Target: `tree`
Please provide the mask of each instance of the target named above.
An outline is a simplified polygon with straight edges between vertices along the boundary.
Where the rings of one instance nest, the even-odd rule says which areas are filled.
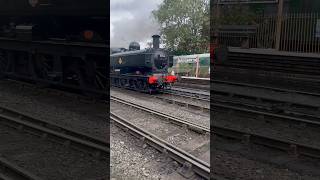
[[[159,5],[158,9],[153,11],[152,13],[157,22],[160,24],[161,34],[166,47],[172,49],[176,55],[185,54],[189,54],[204,53],[209,51],[210,29],[210,19],[209,0],[164,0],[162,4]]]

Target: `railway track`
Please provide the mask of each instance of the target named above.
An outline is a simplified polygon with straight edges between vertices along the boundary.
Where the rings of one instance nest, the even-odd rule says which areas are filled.
[[[211,102],[212,107],[212,111],[217,111],[221,110],[227,112],[238,112],[253,116],[262,121],[265,120],[279,122],[279,121],[288,123],[289,124],[303,125],[307,127],[312,127],[319,128],[320,126],[320,120],[318,117],[308,116],[298,117],[296,116],[286,115],[279,113],[270,112],[266,111],[263,109],[254,109],[249,106],[246,106],[242,104],[230,104],[223,102],[216,101],[212,103]]]
[[[0,158],[0,179],[7,180],[11,179],[20,180],[41,180],[41,178],[18,166],[15,163],[11,162],[5,158],[1,157]]]
[[[320,103],[316,100],[319,99],[320,101],[320,95],[313,93],[297,91],[275,88],[266,87],[262,86],[256,86],[248,84],[232,83],[220,81],[216,81],[216,85],[212,90],[214,94],[213,98],[213,102],[222,103],[227,104],[231,106],[243,107],[247,107],[248,109],[257,110],[263,111],[271,113],[277,113],[281,115],[294,116],[292,117],[304,118],[316,121],[320,118],[319,115]]]
[[[84,95],[80,92],[71,92],[67,90],[63,89],[46,87],[39,86],[35,84],[16,80],[12,79],[3,79],[2,82],[7,83],[12,86],[25,91],[30,91],[35,92],[40,95],[41,94],[43,94],[51,96],[58,96],[62,97],[71,101],[75,101],[74,100],[88,104],[104,104],[106,103],[105,99],[97,98],[97,96],[90,96]],[[103,93],[106,94],[108,93]]]
[[[297,69],[293,69],[290,67],[283,65],[268,64],[264,63],[248,62],[244,60],[241,60],[243,61],[239,61],[225,64],[219,64],[219,66],[230,67],[241,68],[245,69],[249,69],[258,70],[256,69],[267,71],[271,71],[289,73],[303,74],[310,75],[319,75],[318,70],[319,69],[311,66],[310,67],[306,66],[301,69],[295,68]]]
[[[249,117],[256,123],[281,122],[291,126],[296,125],[300,127],[318,129],[320,126],[319,110],[320,104],[315,98],[320,98],[319,94],[301,91],[289,90],[285,89],[254,85],[242,83],[238,83],[223,81],[212,80],[211,83],[216,83],[212,90],[214,94],[212,97],[211,106],[211,111],[223,114],[229,114],[233,116],[242,116]],[[224,137],[235,139],[249,143],[254,143],[285,151],[289,151],[296,155],[299,154],[316,158],[320,158],[320,148],[309,144],[298,143],[295,141],[274,136],[261,135],[257,132],[253,133],[249,131],[237,130],[237,128],[229,128],[215,124],[210,124],[215,134]],[[257,93],[252,89],[264,90],[268,96]],[[294,107],[299,107],[300,112],[295,110]],[[299,99],[299,96],[305,97]],[[281,107],[280,112],[278,107]],[[274,95],[278,93],[278,96]],[[233,88],[228,88],[229,86]]]
[[[210,90],[210,78],[202,78],[186,77],[182,76],[178,82],[176,82],[174,86],[177,87],[185,88],[189,88],[205,90]]]
[[[320,148],[318,147],[314,147],[309,145],[298,143],[294,141],[290,141],[282,139],[271,137],[256,134],[242,131],[225,127],[223,127],[215,125],[211,125],[214,134],[224,137],[238,140],[248,144],[252,143],[262,145],[276,149],[289,152],[289,153],[295,155],[293,156],[303,155],[315,158],[320,158]]]
[[[310,92],[319,93],[319,76],[315,75],[291,74],[293,73],[276,72],[259,70],[255,69],[243,69],[235,67],[216,66],[213,76],[216,79],[214,80],[231,81],[243,83],[257,84],[255,85],[274,87],[276,88],[291,89],[299,91],[306,91]],[[211,82],[211,83],[214,88],[214,83]]]
[[[215,101],[211,102],[211,111],[224,114],[232,113],[230,114],[242,114],[247,116],[245,117],[255,117],[253,119],[259,123],[270,121],[275,122],[283,122],[287,124],[293,125],[295,124],[299,126],[316,128],[320,128],[320,120],[316,117],[310,118],[310,115],[307,119],[305,116],[301,117],[297,117],[290,115],[286,115],[267,111],[263,108],[258,108],[249,106],[242,103],[236,103],[228,101],[222,101],[216,98]],[[214,133],[218,135],[236,139],[243,141],[255,143],[286,151],[291,151],[296,154],[300,154],[317,158],[319,158],[320,152],[320,148],[314,147],[311,145],[298,143],[295,141],[290,141],[287,139],[279,139],[279,137],[268,137],[264,135],[260,135],[255,133],[246,132],[239,130],[224,127],[213,124],[211,124]]]
[[[107,172],[104,165],[109,159],[109,143],[102,139],[89,135],[42,120],[34,118],[30,115],[21,113],[11,109],[0,107],[0,113],[1,144],[0,169],[0,179],[25,179],[29,180],[46,179],[53,179],[58,178],[55,176],[63,177],[68,179],[72,177],[78,177],[80,173],[79,168],[83,172],[88,163],[96,166],[96,170],[82,177],[89,178],[95,177],[104,179]],[[104,172],[99,174],[95,171],[103,170]],[[65,168],[66,172],[58,171]],[[66,165],[72,161],[72,165]],[[79,158],[84,160],[79,160]]]
[[[190,112],[197,114],[208,113],[206,114],[210,113],[210,106],[209,102],[205,100],[206,101],[201,100],[197,100],[191,97],[192,98],[185,97],[184,95],[165,93],[163,94],[149,95],[142,93],[138,93],[129,90],[117,89],[116,90],[118,91],[135,96],[138,95],[144,99],[146,100],[150,100],[150,97],[154,98],[156,100],[160,100],[167,103],[183,107],[187,109]]]
[[[308,95],[320,98],[320,94],[319,93],[303,91],[289,89],[279,88],[267,86],[258,85],[246,83],[233,82],[229,81],[217,80],[211,80],[211,83],[220,85],[218,84],[232,85],[242,87],[257,88],[266,90],[270,90],[275,92],[290,93],[298,94],[303,95]],[[213,85],[213,90],[215,90],[214,86]]]
[[[210,92],[204,91],[199,91],[198,89],[182,88],[174,87],[174,88],[167,90],[163,93],[168,94],[175,95],[187,98],[209,102],[210,100]]]
[[[30,115],[26,115],[17,111],[8,108],[0,107],[0,123],[4,124],[11,127],[15,128],[21,131],[25,131],[40,137],[44,139],[53,140],[59,143],[81,150],[85,150],[89,153],[95,156],[99,156],[100,158],[105,159],[109,156],[110,149],[109,148],[109,143],[102,139],[89,135],[64,127],[49,122],[34,118]]]
[[[202,125],[198,125],[198,124],[181,119],[164,113],[154,110],[150,108],[146,107],[136,104],[133,103],[111,95],[110,100],[129,106],[142,111],[147,112],[151,114],[159,117],[163,119],[167,119],[169,121],[181,126],[187,127],[191,130],[196,131],[202,133],[210,133],[210,128]]]
[[[139,110],[153,115],[170,122],[175,124],[183,128],[179,130],[175,129],[172,133],[170,130],[166,133],[159,134],[159,132],[152,133],[152,128],[148,129],[148,125],[143,126],[143,129],[141,126],[135,125],[135,123],[116,114],[111,111],[111,120],[115,122],[119,125],[128,130],[140,138],[144,140],[148,144],[160,151],[164,152],[168,155],[173,159],[178,162],[182,165],[179,170],[181,175],[188,177],[192,176],[193,173],[197,174],[202,177],[208,179],[210,178],[210,162],[209,158],[210,152],[209,147],[210,139],[209,135],[210,131],[210,128],[186,121],[167,114],[162,113],[143,106],[138,105],[128,101],[112,96],[110,100]],[[172,137],[179,136],[179,133],[183,132],[184,127],[192,131],[193,141],[198,141],[197,147],[190,147],[192,140],[187,140],[191,142],[184,143],[180,145],[173,144],[163,139],[169,139]],[[148,122],[152,124],[152,121]]]
[[[12,143],[10,138],[2,137],[1,142],[8,140],[7,145],[5,143],[1,144],[1,154],[8,160],[0,164],[0,174],[4,175],[5,179],[27,179],[28,174],[34,174],[39,175],[32,179],[44,179],[55,179],[54,176],[62,176],[67,179],[77,177],[82,174],[83,178],[102,178],[98,175],[109,173],[108,169],[103,167],[109,160],[109,144],[104,136],[100,136],[101,133],[96,132],[97,130],[87,131],[81,128],[81,125],[70,126],[66,121],[59,122],[60,119],[51,121],[52,118],[47,118],[37,114],[40,111],[34,106],[35,114],[26,113],[28,109],[23,107],[35,104],[40,100],[52,104],[58,103],[62,106],[66,106],[66,109],[72,112],[81,114],[83,112],[82,108],[86,108],[87,113],[91,108],[86,107],[91,105],[100,104],[100,100],[74,93],[67,92],[60,89],[42,88],[30,83],[12,80],[1,80],[1,86],[9,87],[4,89],[4,94],[7,90],[16,89],[12,92],[17,93],[22,92],[23,95],[31,96],[31,101],[34,96],[37,102],[30,103],[29,100],[20,99],[16,102],[9,99],[2,100],[3,108],[0,107],[0,127],[8,127],[8,133],[20,132],[24,135],[16,139],[12,138]],[[30,135],[35,142],[40,141],[38,146],[29,150],[25,148],[23,144],[27,144],[28,138],[23,137]],[[74,164],[65,169],[70,172],[59,171],[73,158]],[[37,169],[32,168],[40,164],[36,161],[41,161],[47,158],[48,160],[41,163],[44,165],[38,168],[43,170],[40,174]],[[92,170],[93,173],[87,173],[84,175],[85,172],[82,168],[91,169],[89,164],[96,166],[96,170]],[[22,150],[13,151],[16,155],[9,154],[4,150],[17,148]],[[21,104],[21,111],[15,110],[13,107]],[[21,163],[16,163],[15,156],[23,158],[17,160]],[[6,131],[1,131],[1,136],[6,135]],[[99,118],[99,114],[96,117],[89,120],[95,120]],[[92,124],[85,123],[87,129]],[[45,149],[43,153],[35,149]],[[56,112],[51,113],[56,114],[60,112],[59,107]],[[64,157],[59,156],[65,153],[69,153]],[[29,161],[24,161],[28,158],[33,158]],[[84,163],[76,159],[83,159]],[[48,148],[43,144],[49,144]],[[83,172],[77,172],[80,168]],[[63,99],[60,104],[59,98]],[[100,106],[93,106],[99,109]],[[33,113],[33,108],[29,108]],[[78,105],[73,107],[74,103]],[[72,119],[74,116],[68,116]],[[100,170],[102,173],[96,173]],[[56,171],[56,175],[52,175]],[[5,105],[8,104],[10,108]],[[18,148],[19,146],[24,148]]]
[[[216,62],[217,65],[222,66],[235,67],[239,67],[249,69],[257,69],[269,71],[284,72],[288,73],[305,74],[310,74],[312,75],[319,74],[319,67],[320,69],[319,59],[316,55],[310,56],[298,54],[290,54],[280,53],[274,54],[277,52],[268,53],[262,51],[260,52],[252,50],[248,50],[247,52],[242,52],[238,49],[230,49],[227,60],[222,62]]]
[[[208,105],[208,107],[200,105],[195,105],[195,104],[182,101],[176,100],[174,98],[159,96],[153,96],[153,98],[158,99],[159,99],[168,103],[173,104],[174,104],[185,107],[188,109],[190,109],[199,110],[203,112],[208,113],[210,112],[210,108]],[[175,94],[171,94],[171,96],[175,96]],[[177,95],[180,97],[185,97],[183,96]]]

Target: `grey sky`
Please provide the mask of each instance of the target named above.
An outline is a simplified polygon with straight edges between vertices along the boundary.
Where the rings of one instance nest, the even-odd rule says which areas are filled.
[[[111,13],[110,22],[110,33],[111,47],[123,47],[128,48],[129,43],[133,41],[139,42],[142,48],[146,48],[146,43],[152,41],[151,35],[159,33],[159,25],[155,21],[152,16],[151,11],[158,8],[156,7],[164,0],[111,0],[110,13]]]

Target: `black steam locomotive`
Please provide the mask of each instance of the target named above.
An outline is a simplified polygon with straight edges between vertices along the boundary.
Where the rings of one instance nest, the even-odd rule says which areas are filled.
[[[103,0],[93,0],[89,1],[85,0],[0,0],[0,76],[39,83],[47,85],[56,85],[91,93],[106,93],[107,83],[107,60],[108,52],[107,31],[108,33],[107,25],[109,19],[107,1]]]
[[[135,42],[130,43],[129,51],[117,53],[110,55],[110,80],[112,86],[114,86],[152,93],[152,92],[162,90],[166,88],[176,81],[178,79],[174,76],[168,74],[168,68],[173,66],[173,58],[169,54],[169,52],[164,49],[159,48],[159,35],[153,35],[153,48],[141,50],[139,44]]]
[[[106,42],[107,38],[107,27],[106,23],[107,11],[107,1],[101,0],[94,0],[90,1],[84,0],[0,0],[0,32],[2,37],[6,37],[33,40],[40,40],[57,39],[71,41]]]

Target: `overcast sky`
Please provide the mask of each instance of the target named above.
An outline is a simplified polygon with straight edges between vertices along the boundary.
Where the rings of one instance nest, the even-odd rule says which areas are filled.
[[[110,32],[111,47],[123,47],[128,48],[129,42],[136,41],[140,43],[141,49],[147,47],[147,42],[152,42],[152,34],[159,34],[159,25],[157,24],[152,16],[151,11],[158,8],[156,7],[164,0],[111,0]]]

